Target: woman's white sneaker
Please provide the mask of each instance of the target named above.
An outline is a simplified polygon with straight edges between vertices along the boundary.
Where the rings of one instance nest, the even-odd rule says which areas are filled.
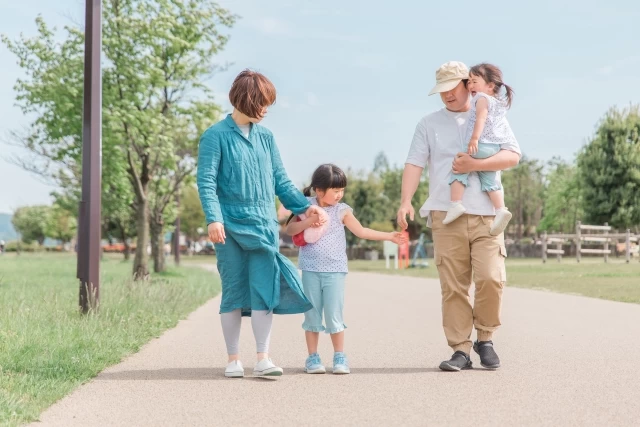
[[[236,360],[228,364],[225,370],[225,377],[232,378],[240,378],[244,377],[244,369],[242,363],[238,360]]]
[[[283,372],[282,368],[275,366],[270,358],[265,358],[256,364],[253,371],[253,375],[259,377],[273,377],[282,376]]]

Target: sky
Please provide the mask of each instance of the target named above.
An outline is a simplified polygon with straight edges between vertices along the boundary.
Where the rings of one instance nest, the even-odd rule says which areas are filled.
[[[417,0],[382,1],[338,0],[220,0],[219,3],[241,17],[233,28],[227,30],[231,41],[215,61],[230,66],[207,82],[213,90],[218,103],[229,110],[228,91],[236,75],[246,67],[265,73],[274,83],[279,95],[263,124],[273,131],[290,177],[298,185],[304,184],[318,165],[330,161],[345,169],[371,169],[375,155],[384,150],[392,164],[403,165],[416,124],[421,117],[442,107],[439,96],[427,96],[435,81],[435,70],[443,63],[454,59],[470,65],[488,61],[502,68],[505,82],[515,89],[516,95],[508,118],[525,155],[546,161],[557,155],[570,161],[592,135],[600,118],[613,106],[623,107],[640,102],[638,42],[640,38],[640,2],[629,0],[540,0],[533,5],[506,0],[441,2]],[[8,132],[30,124],[15,104],[14,83],[23,75],[12,54],[0,44],[0,212],[10,212],[23,205],[50,203],[54,188],[6,160],[22,152],[6,143]],[[84,21],[84,0],[23,0],[2,5],[0,32],[14,39],[21,33],[35,35],[35,16],[42,13],[46,22],[59,28]]]

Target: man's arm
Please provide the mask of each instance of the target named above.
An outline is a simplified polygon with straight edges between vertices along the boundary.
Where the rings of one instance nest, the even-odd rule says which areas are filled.
[[[455,158],[452,167],[453,173],[465,173],[481,171],[501,171],[509,169],[516,166],[519,162],[520,156],[517,152],[508,150],[500,150],[497,154],[485,159],[475,159],[466,153],[458,153]]]
[[[409,215],[410,219],[414,220],[415,213],[412,204],[412,199],[419,185],[423,169],[422,167],[407,163],[404,168],[402,181],[401,194],[401,205],[397,215],[397,222],[401,229],[404,230],[408,227],[406,216]]]

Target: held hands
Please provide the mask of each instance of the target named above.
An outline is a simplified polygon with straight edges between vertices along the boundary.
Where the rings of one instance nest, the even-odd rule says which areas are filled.
[[[403,233],[399,232],[393,232],[389,233],[390,237],[389,240],[398,245],[403,245],[407,242],[407,238]]]
[[[478,140],[476,139],[471,139],[468,146],[468,150],[467,154],[472,155],[472,156],[478,153]]]
[[[225,244],[226,235],[225,233],[223,224],[219,222],[213,222],[208,225],[208,233],[210,240],[214,243],[220,243]]]
[[[318,214],[314,214],[312,215],[307,217],[306,220],[310,225],[311,227],[316,228],[320,226],[320,217]]]
[[[413,222],[415,213],[413,206],[409,203],[403,203],[399,209],[397,215],[397,223],[402,230],[406,230],[408,226],[407,214]]]
[[[313,227],[318,227],[322,225],[326,222],[326,215],[323,215],[324,212],[321,212],[321,208],[315,205],[311,205],[304,214],[309,218],[313,218],[311,225]]]

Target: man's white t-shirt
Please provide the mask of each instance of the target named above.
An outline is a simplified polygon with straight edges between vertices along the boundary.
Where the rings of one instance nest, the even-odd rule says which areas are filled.
[[[406,163],[424,168],[428,165],[429,185],[429,197],[419,211],[421,217],[428,217],[428,227],[431,224],[429,212],[434,211],[447,211],[451,203],[451,197],[449,180],[455,155],[460,152],[466,152],[467,146],[466,136],[468,112],[452,112],[444,108],[422,118],[416,128]],[[469,174],[468,186],[465,190],[462,202],[466,209],[468,214],[490,216],[495,215],[495,210],[487,194],[481,191],[481,187],[478,175],[474,172]],[[515,152],[521,155],[519,144],[516,141],[501,145],[501,148]],[[496,183],[500,184],[500,172],[497,172]]]

